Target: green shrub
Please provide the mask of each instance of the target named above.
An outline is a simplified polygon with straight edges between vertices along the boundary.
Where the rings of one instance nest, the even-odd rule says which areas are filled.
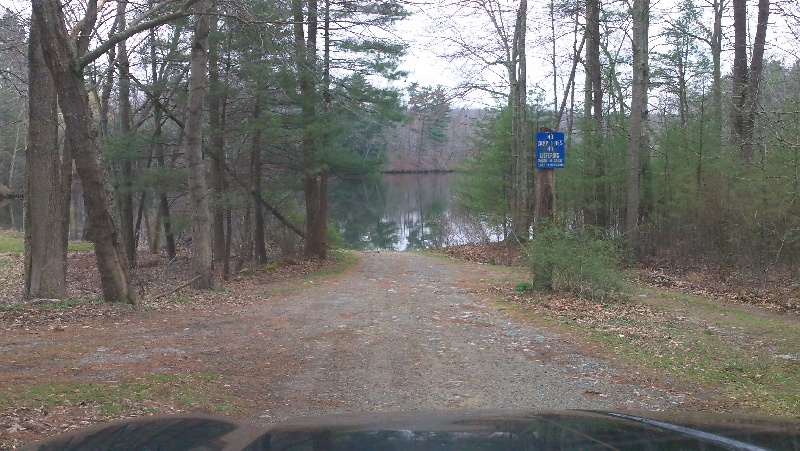
[[[541,229],[525,249],[533,276],[534,286],[538,289],[546,289],[569,293],[583,297],[602,299],[607,298],[615,292],[619,292],[623,281],[620,258],[614,246],[610,241],[594,238],[596,234],[589,230],[565,230],[553,225]]]
[[[523,292],[530,291],[533,289],[533,285],[531,282],[525,281],[521,281],[523,282],[517,282],[515,285],[515,291],[519,292]]]

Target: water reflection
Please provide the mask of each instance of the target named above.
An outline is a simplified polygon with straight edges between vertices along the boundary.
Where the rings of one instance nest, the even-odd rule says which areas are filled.
[[[479,224],[469,221],[454,210],[451,201],[451,185],[453,178],[451,174],[386,174],[379,181],[370,182],[337,181],[330,189],[331,218],[341,235],[345,247],[357,249],[393,249],[400,250],[429,248],[492,238]]]
[[[336,180],[330,187],[330,219],[340,234],[345,247],[355,249],[421,249],[473,242],[503,239],[485,225],[456,210],[451,201],[451,185],[454,177],[450,174],[388,174],[373,182]],[[0,229],[22,230],[23,217],[22,199],[11,199],[0,204]],[[73,192],[73,206],[71,210],[70,239],[81,237],[85,215],[79,192]]]

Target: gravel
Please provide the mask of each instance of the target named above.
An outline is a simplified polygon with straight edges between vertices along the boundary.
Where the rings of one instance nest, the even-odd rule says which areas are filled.
[[[406,252],[372,252],[362,254],[363,263],[357,271],[342,279],[260,307],[255,315],[265,318],[282,318],[291,324],[280,336],[281,346],[294,348],[294,357],[304,362],[304,370],[290,377],[278,390],[278,398],[296,398],[296,404],[262,413],[261,417],[273,420],[298,415],[340,412],[451,409],[455,408],[540,409],[626,409],[661,410],[680,402],[680,396],[659,388],[616,383],[624,375],[606,362],[579,354],[558,335],[515,321],[505,312],[493,307],[468,287],[476,280],[504,276],[489,266],[454,263],[441,258]]]

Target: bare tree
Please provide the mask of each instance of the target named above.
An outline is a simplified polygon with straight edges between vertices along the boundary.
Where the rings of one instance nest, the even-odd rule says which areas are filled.
[[[126,255],[119,240],[119,234],[112,208],[112,201],[106,189],[106,177],[100,163],[101,156],[97,134],[92,125],[87,93],[80,66],[67,33],[65,21],[60,3],[56,0],[33,0],[32,7],[36,27],[41,31],[41,45],[45,61],[53,78],[65,124],[70,147],[75,150],[74,155],[77,170],[84,187],[84,199],[93,227],[94,246],[104,299],[110,302],[136,302],[136,296]],[[87,20],[83,27],[91,29],[92,20]],[[87,19],[91,19],[91,8],[98,6],[93,1]]]
[[[529,165],[529,141],[527,122],[526,53],[525,49],[527,25],[527,0],[520,0],[511,51],[511,56],[508,66],[510,85],[509,103],[512,111],[512,139],[511,143],[512,175],[512,229],[518,239],[527,240],[529,236],[529,230],[532,218],[529,176],[531,169]]]
[[[207,187],[202,155],[203,107],[207,84],[209,18],[207,14],[211,6],[211,0],[204,0],[195,19],[194,36],[191,47],[190,66],[189,95],[187,113],[184,131],[184,152],[187,162],[190,201],[192,213],[192,267],[195,280],[193,287],[200,289],[209,289],[213,284],[212,274],[211,223]]]
[[[66,285],[69,191],[71,160],[66,152],[70,148],[65,145],[60,152],[58,142],[58,109],[56,93],[52,78],[45,63],[41,45],[41,33],[36,21],[32,21],[29,38],[28,59],[29,102],[28,109],[28,144],[26,153],[25,196],[25,290],[28,295],[35,297],[62,298],[67,296]],[[49,183],[41,183],[45,179]]]
[[[596,206],[593,211],[587,213],[587,222],[598,227],[606,227],[608,220],[606,201],[606,187],[602,180],[605,173],[604,161],[600,151],[602,144],[603,106],[602,71],[600,56],[601,41],[600,26],[600,5],[599,0],[586,0],[586,62],[585,67],[586,77],[585,118],[588,124],[586,136],[588,152],[595,152],[594,159],[594,189],[592,195]]]
[[[132,156],[124,155],[121,162],[118,175],[119,181],[119,189],[117,194],[119,209],[121,239],[128,258],[129,266],[136,267],[136,245],[134,233],[132,180],[133,176]],[[133,113],[131,105],[131,95],[130,64],[126,41],[120,41],[117,47],[119,74],[119,110],[120,130],[123,135],[130,135],[133,125]],[[117,6],[117,31],[124,32],[127,26],[126,13],[127,1],[119,0]]]
[[[632,44],[633,62],[633,80],[629,129],[629,136],[627,162],[628,169],[627,192],[627,206],[625,228],[629,246],[635,250],[638,243],[638,229],[640,198],[639,192],[641,171],[640,166],[640,155],[646,149],[645,126],[647,114],[649,67],[649,46],[648,42],[649,20],[649,0],[633,0],[632,12],[633,24]]]
[[[188,15],[188,10],[199,0],[187,0],[182,3],[167,2],[156,4],[132,20],[128,27],[113,34],[94,49],[89,49],[99,11],[105,2],[96,0],[89,0],[85,15],[76,26],[73,34],[68,32],[65,17],[60,2],[52,0],[34,0],[32,4],[33,24],[41,33],[41,44],[44,60],[52,77],[66,128],[66,147],[74,150],[75,166],[84,188],[84,199],[91,228],[103,296],[106,301],[118,301],[134,303],[136,298],[126,254],[120,241],[120,231],[113,210],[113,198],[107,190],[106,174],[101,163],[101,155],[97,132],[93,125],[86,84],[83,78],[83,71],[85,67],[125,40],[136,34]]]
[[[770,7],[769,0],[759,0],[758,7],[758,19],[749,68],[747,62],[747,13],[746,0],[733,0],[734,26],[734,61],[732,73],[732,98],[733,106],[731,110],[732,136],[735,143],[740,146],[741,155],[747,163],[751,162],[754,154],[753,139],[756,112],[761,76],[763,69],[763,60]]]

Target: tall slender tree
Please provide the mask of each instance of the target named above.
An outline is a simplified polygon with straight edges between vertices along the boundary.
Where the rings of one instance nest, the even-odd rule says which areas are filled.
[[[130,266],[136,267],[136,242],[134,234],[133,203],[133,156],[126,152],[122,157],[118,177],[118,189],[115,196],[118,202],[121,238]],[[124,139],[129,139],[133,129],[133,114],[131,102],[130,64],[126,41],[118,42],[117,50],[119,71],[119,111],[120,131]],[[127,0],[120,0],[117,5],[117,22],[116,29],[120,32],[124,32],[127,26],[126,14]]]
[[[518,7],[508,70],[509,70],[510,88],[509,103],[512,114],[511,132],[512,186],[512,230],[518,240],[526,241],[529,237],[529,230],[532,219],[531,188],[529,184],[529,175],[531,171],[529,165],[529,140],[527,123],[526,52],[527,10],[527,0],[520,0]]]
[[[770,0],[759,0],[757,25],[749,67],[747,60],[748,47],[747,42],[747,9],[746,0],[733,0],[734,26],[734,57],[732,73],[732,98],[733,106],[731,110],[732,136],[734,141],[740,148],[740,152],[743,158],[747,163],[751,163],[754,155],[753,138],[763,63],[764,53],[770,8]]]
[[[184,132],[184,152],[187,162],[189,191],[192,216],[192,267],[194,279],[193,287],[200,289],[209,289],[213,284],[212,272],[211,223],[209,207],[209,194],[206,181],[202,152],[203,105],[207,87],[208,47],[211,0],[203,0],[195,17],[194,34],[191,47],[190,64],[189,94]]]
[[[632,44],[633,62],[633,78],[629,130],[629,138],[627,158],[628,173],[627,188],[627,205],[625,226],[629,247],[635,251],[638,250],[638,230],[640,214],[640,178],[641,174],[640,157],[647,150],[645,133],[647,114],[649,70],[649,42],[648,38],[650,9],[648,0],[633,0],[632,14],[633,22]]]
[[[68,223],[69,203],[68,198],[72,160],[67,152],[69,146],[59,147],[58,142],[58,110],[56,92],[52,77],[46,66],[41,44],[41,33],[37,20],[31,20],[28,51],[28,143],[26,155],[25,220],[25,292],[32,297],[63,298],[67,296],[66,283]],[[49,183],[40,183],[45,179]]]
[[[600,54],[601,42],[600,25],[601,9],[599,0],[586,0],[586,61],[585,68],[586,78],[585,119],[587,126],[585,131],[587,150],[594,164],[590,175],[594,182],[594,186],[590,194],[593,206],[587,213],[586,223],[600,227],[605,227],[608,222],[605,178],[605,162],[601,150],[603,143],[603,100],[602,71]]]
[[[88,96],[82,73],[83,67],[78,60],[67,32],[64,16],[59,2],[54,0],[34,0],[31,5],[36,25],[41,32],[41,45],[45,61],[52,76],[58,95],[58,101],[66,126],[66,134],[71,148],[75,150],[74,156],[77,170],[84,187],[84,198],[93,229],[94,246],[104,299],[113,302],[136,302],[136,296],[126,255],[119,240],[119,234],[112,208],[112,203],[106,190],[106,178],[100,163],[100,148],[96,132],[91,123],[91,112],[88,102]],[[97,10],[91,12],[91,7],[97,7],[95,2],[90,8],[84,28],[91,30]],[[88,43],[89,32],[79,36],[77,48],[81,48],[81,39]]]

